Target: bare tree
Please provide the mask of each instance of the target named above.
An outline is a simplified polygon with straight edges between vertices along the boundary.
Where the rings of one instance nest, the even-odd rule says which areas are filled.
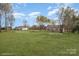
[[[0,33],[1,31],[1,23],[3,12],[3,5],[4,4],[0,3]]]
[[[64,7],[60,8],[58,13],[59,15],[58,19],[59,17],[59,26],[60,24],[59,28],[61,33],[63,32],[63,23],[64,19],[63,16],[64,12],[64,8],[62,8]]]
[[[23,20],[23,26],[26,27],[27,25],[27,20]]]
[[[76,14],[75,16],[76,13],[75,10],[69,7],[64,8],[63,6],[59,11],[60,13],[59,14],[60,24],[61,22],[60,26],[60,30],[62,33],[63,29],[67,32],[73,31],[72,30],[75,18]]]
[[[0,31],[1,29],[1,16],[4,15],[6,16],[4,16],[5,20],[5,29],[7,30],[9,24],[10,24],[11,28],[14,20],[14,16],[12,14],[13,10],[12,12],[12,7],[10,3],[0,3]]]
[[[7,31],[8,25],[8,18],[9,12],[10,12],[12,8],[11,9],[11,4],[9,3],[3,3],[3,8],[5,16],[5,28]]]
[[[0,11],[0,33],[1,31],[1,9]]]
[[[11,29],[12,29],[13,24],[15,20],[14,15],[13,17],[12,12],[8,17],[8,22]]]

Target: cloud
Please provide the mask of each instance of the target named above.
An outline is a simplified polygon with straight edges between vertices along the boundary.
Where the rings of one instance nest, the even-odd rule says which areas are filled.
[[[51,16],[57,13],[58,11],[58,9],[54,9],[48,12],[48,16]]]
[[[12,14],[15,16],[13,17],[17,18],[24,17],[26,15],[22,13],[18,13],[16,12]]]
[[[53,8],[50,6],[46,9],[51,10]]]
[[[19,7],[16,3],[15,8],[19,8]]]
[[[56,14],[57,13],[59,8],[63,7],[66,8],[67,6],[71,7],[75,4],[69,3],[57,3],[55,9],[54,7],[53,11],[51,6],[48,7],[48,16],[52,16]]]
[[[27,15],[32,17],[33,16],[37,16],[41,14],[40,12],[32,12]]]

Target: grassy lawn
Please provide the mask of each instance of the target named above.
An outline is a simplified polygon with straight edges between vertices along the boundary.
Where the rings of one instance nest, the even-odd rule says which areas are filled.
[[[0,33],[0,55],[16,55],[14,56],[19,55],[17,56],[21,55],[25,55],[30,56],[28,55],[33,56],[31,55],[35,56],[33,55],[37,56],[35,55],[41,56],[39,55],[44,56],[45,56],[49,55],[47,56],[62,55],[79,55],[79,34],[65,33],[55,33],[51,32],[39,31],[34,32],[32,31],[15,31],[13,32],[4,32]]]

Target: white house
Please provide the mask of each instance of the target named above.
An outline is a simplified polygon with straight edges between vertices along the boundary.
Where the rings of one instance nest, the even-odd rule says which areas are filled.
[[[28,30],[27,26],[26,28],[22,28],[22,30],[25,30],[23,31]]]
[[[16,30],[20,30],[27,31],[28,29],[28,27],[22,26],[18,26],[17,28],[16,26]]]

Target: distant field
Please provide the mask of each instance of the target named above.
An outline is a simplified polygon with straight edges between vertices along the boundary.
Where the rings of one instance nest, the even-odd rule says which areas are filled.
[[[79,55],[79,34],[74,33],[76,34],[70,33],[57,33],[42,31],[16,31],[12,32],[4,32],[0,33],[0,55],[12,55],[17,56],[15,55],[20,56],[18,55],[26,56],[30,56],[34,55],[32,56],[38,56],[36,55],[41,56],[47,56],[62,55]]]

